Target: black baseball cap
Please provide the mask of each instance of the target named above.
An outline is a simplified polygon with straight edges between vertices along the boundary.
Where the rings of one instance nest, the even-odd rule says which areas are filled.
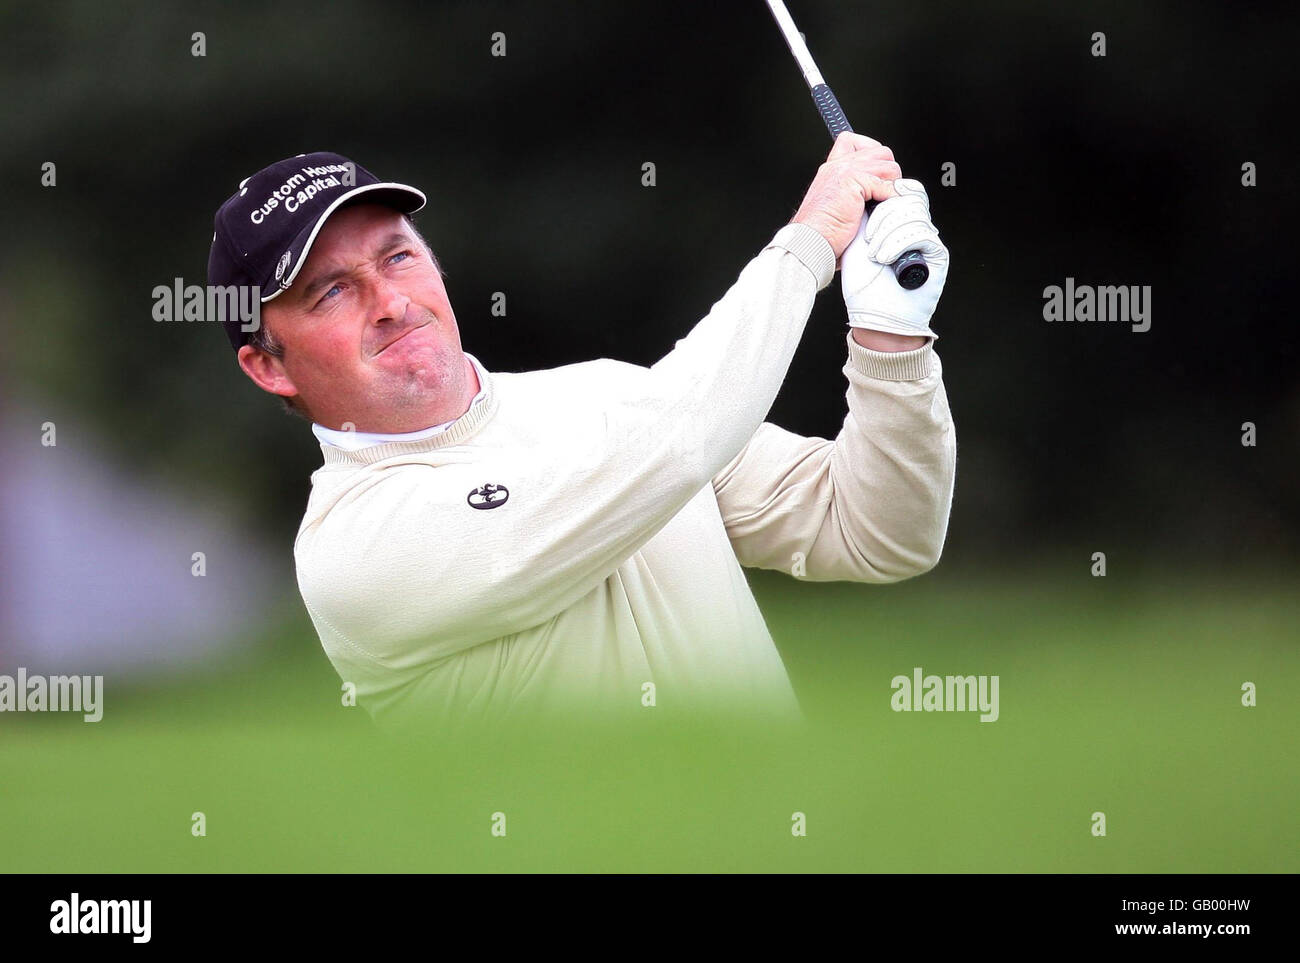
[[[269,302],[289,288],[309,256],[310,249],[328,217],[347,204],[361,201],[387,205],[407,215],[423,208],[427,197],[415,187],[382,181],[366,169],[335,152],[306,153],[274,163],[242,181],[237,192],[221,205],[214,218],[215,228],[208,265],[208,286],[258,286],[262,303]],[[249,339],[238,317],[233,314],[224,318],[226,332],[236,351]]]

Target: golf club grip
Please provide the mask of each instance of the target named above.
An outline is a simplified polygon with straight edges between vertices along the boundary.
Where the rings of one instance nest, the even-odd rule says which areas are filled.
[[[831,89],[824,83],[811,88],[812,97],[834,141],[845,130],[852,132],[852,128]],[[920,250],[906,252],[893,263],[892,268],[901,287],[907,290],[914,290],[924,285],[929,277],[929,269]],[[877,203],[870,200],[865,206],[864,216],[869,216]]]
[[[835,96],[827,84],[822,83],[811,89],[812,96],[819,111],[830,132],[833,140],[837,138],[841,132],[853,130]]]

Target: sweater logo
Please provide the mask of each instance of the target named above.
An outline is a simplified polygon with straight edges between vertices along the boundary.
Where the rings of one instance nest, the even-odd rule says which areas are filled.
[[[467,497],[467,502],[472,508],[484,510],[498,507],[506,502],[509,497],[509,490],[503,485],[498,485],[486,482],[482,487],[472,490]]]

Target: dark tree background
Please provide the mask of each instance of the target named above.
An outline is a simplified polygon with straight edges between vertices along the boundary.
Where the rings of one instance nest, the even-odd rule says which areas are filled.
[[[388,178],[420,185],[431,199],[419,222],[443,262],[465,345],[491,369],[520,370],[606,356],[650,364],[690,329],[794,210],[831,143],[764,3],[612,3],[8,3],[0,15],[1,292],[6,390],[34,411],[75,410],[127,459],[186,488],[195,501],[227,500],[283,543],[296,527],[320,451],[309,430],[245,380],[217,326],[152,321],[152,288],[176,279],[203,284],[213,213],[244,176],[285,155],[335,149]],[[945,561],[959,564],[1128,545],[1138,554],[1232,564],[1298,560],[1300,540],[1294,481],[1300,414],[1292,308],[1296,155],[1288,134],[1297,84],[1295,9],[1161,3],[913,2],[898,4],[790,0],[791,11],[855,127],[892,145],[906,174],[923,180],[954,263],[935,324],[959,441],[957,492]],[[806,434],[833,436],[843,416],[844,310],[837,279],[822,294],[771,420]],[[1044,322],[1042,289],[1069,276],[1081,284],[1151,285],[1152,328]],[[508,295],[507,317],[490,316],[493,291]],[[57,187],[41,187],[41,164],[57,164]],[[657,165],[657,187],[640,186],[643,162]],[[1258,187],[1242,186],[1242,163],[1257,164]],[[1257,424],[1258,446],[1240,444],[1244,421]],[[489,55],[495,31],[506,35],[507,56]],[[206,57],[191,56],[193,32],[206,34]],[[1096,31],[1106,33],[1106,57],[1090,54]],[[944,163],[955,163],[956,186],[940,185]]]

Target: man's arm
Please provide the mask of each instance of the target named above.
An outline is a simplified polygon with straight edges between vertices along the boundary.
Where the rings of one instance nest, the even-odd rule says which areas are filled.
[[[955,436],[929,322],[944,287],[949,257],[930,219],[928,197],[919,181],[894,180],[895,197],[882,201],[868,220],[845,177],[826,177],[820,192],[811,190],[793,220],[814,226],[842,265],[843,290],[852,332],[848,339],[848,415],[836,441],[800,437],[768,423],[713,482],[725,523],[741,564],[779,569],[813,580],[895,581],[927,571],[937,563],[945,540],[955,474]],[[892,151],[867,136],[841,132],[825,167],[852,166],[862,154],[893,162]],[[920,289],[903,289],[887,268],[904,250],[923,250],[931,267],[930,278]]]
[[[946,535],[955,479],[956,442],[939,360],[927,338],[912,351],[878,351],[862,346],[863,339],[882,345],[909,343],[905,336],[855,329],[848,340],[848,414],[835,441],[803,437],[766,422],[713,482],[727,531],[742,565],[781,570],[812,580],[896,581],[925,572],[937,564]]]
[[[932,339],[920,336],[909,336],[893,334],[861,328],[853,328],[851,332],[854,339],[862,347],[881,352],[895,352],[912,350],[922,347]]]

